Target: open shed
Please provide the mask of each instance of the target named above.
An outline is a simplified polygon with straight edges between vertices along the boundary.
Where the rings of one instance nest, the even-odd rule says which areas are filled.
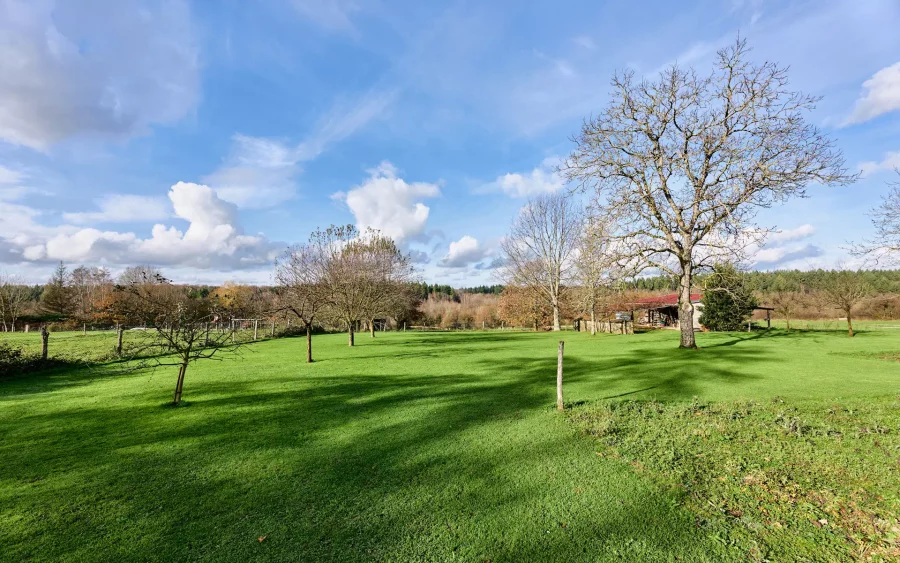
[[[639,299],[632,303],[632,307],[635,312],[641,311],[646,313],[642,319],[645,324],[650,326],[671,327],[678,327],[679,314],[677,293]],[[700,329],[699,319],[702,312],[702,294],[692,293],[690,297],[694,308],[693,323],[695,328]],[[637,323],[639,316],[635,314],[634,318]]]

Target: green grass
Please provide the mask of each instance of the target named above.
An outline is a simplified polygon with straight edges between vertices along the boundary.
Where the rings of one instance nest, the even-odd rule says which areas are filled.
[[[693,496],[652,464],[651,451],[631,449],[615,457],[586,430],[601,418],[577,417],[628,401],[654,399],[682,412],[695,396],[704,402],[769,401],[777,394],[788,403],[882,403],[887,417],[896,415],[889,403],[900,390],[900,365],[870,354],[900,353],[900,333],[862,326],[853,340],[835,330],[698,335],[702,351],[677,351],[677,333],[666,331],[625,337],[566,333],[566,398],[575,408],[564,417],[553,411],[556,341],[560,335],[489,332],[380,334],[374,341],[361,334],[356,348],[346,348],[344,334],[314,337],[315,365],[303,364],[303,338],[264,341],[247,347],[242,359],[198,362],[187,374],[184,407],[166,407],[176,381],[173,369],[117,374],[99,369],[45,372],[0,383],[0,559],[43,561],[203,560],[390,561],[699,561],[746,560],[753,546],[731,529],[741,523],[699,514]],[[786,546],[791,560],[818,559],[807,544]],[[634,454],[647,456],[647,470],[636,470]],[[113,335],[97,338],[96,347],[112,346]],[[666,421],[674,433],[691,427]]]

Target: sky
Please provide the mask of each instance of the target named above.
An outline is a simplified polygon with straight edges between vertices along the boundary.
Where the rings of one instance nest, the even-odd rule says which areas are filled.
[[[105,266],[115,273],[132,264],[154,264],[175,281],[190,283],[271,283],[274,258],[289,244],[306,241],[314,229],[346,223],[383,230],[415,258],[422,279],[458,287],[498,282],[499,243],[527,197],[565,187],[554,167],[569,153],[582,121],[607,105],[612,73],[628,69],[651,79],[672,62],[707,72],[717,51],[742,36],[750,43],[753,59],[789,66],[792,88],[824,98],[808,119],[837,141],[850,169],[862,173],[856,184],[840,187],[810,186],[809,197],[762,212],[759,223],[778,231],[751,261],[755,269],[835,267],[854,264],[845,247],[873,233],[867,213],[887,193],[900,153],[900,0],[707,0],[557,1],[221,0],[0,0],[0,271],[34,282],[46,281],[57,262]]]

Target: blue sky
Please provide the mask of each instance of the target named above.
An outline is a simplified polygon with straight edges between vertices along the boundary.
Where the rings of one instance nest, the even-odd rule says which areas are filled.
[[[838,140],[850,168],[865,172],[857,184],[839,188],[812,186],[809,197],[762,213],[760,223],[781,230],[755,257],[756,269],[830,267],[849,260],[842,247],[871,233],[867,212],[887,190],[900,157],[900,0],[543,2],[403,2],[356,0],[90,1],[0,0],[0,270],[34,281],[46,279],[56,261],[105,265],[115,272],[134,263],[155,263],[173,278],[184,282],[270,281],[273,257],[288,243],[304,241],[313,229],[343,222],[383,229],[417,258],[424,279],[461,286],[492,282],[499,240],[528,195],[561,188],[554,164],[568,153],[582,119],[606,105],[612,72],[628,68],[650,77],[672,62],[707,70],[716,50],[741,35],[749,40],[754,56],[790,66],[793,87],[825,98],[809,118]]]

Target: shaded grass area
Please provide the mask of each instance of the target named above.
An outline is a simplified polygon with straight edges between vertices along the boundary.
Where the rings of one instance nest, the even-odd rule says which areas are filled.
[[[602,444],[598,454],[630,462],[637,472],[648,474],[663,486],[675,487],[685,492],[685,504],[696,514],[701,527],[720,543],[749,554],[749,559],[760,561],[822,560],[893,561],[900,559],[900,397],[886,397],[877,401],[842,400],[834,404],[818,401],[787,404],[780,398],[765,402],[665,404],[652,401],[586,404],[568,413],[572,421]]]
[[[254,344],[236,361],[200,362],[187,373],[184,408],[166,407],[176,378],[172,369],[123,374],[101,369],[56,371],[0,384],[0,555],[11,560],[188,560],[245,561],[261,560],[596,561],[743,561],[758,546],[722,538],[722,528],[698,518],[689,493],[618,458],[596,455],[596,441],[553,411],[556,341],[560,334],[476,333],[386,334],[348,350],[344,335],[315,336],[316,364],[303,364],[304,340],[284,339]],[[892,397],[898,386],[898,365],[859,357],[859,351],[890,348],[893,334],[872,329],[851,340],[833,331],[700,335],[700,352],[677,350],[677,334],[666,331],[623,337],[566,333],[566,399],[580,412],[613,401],[654,398],[680,409],[698,395],[705,401],[770,400],[776,393],[788,400]]]

